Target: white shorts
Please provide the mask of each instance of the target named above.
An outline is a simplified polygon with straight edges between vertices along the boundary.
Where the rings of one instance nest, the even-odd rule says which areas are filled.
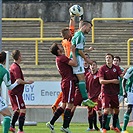
[[[84,60],[81,56],[77,56],[77,58],[78,66],[74,67],[72,67],[73,69],[73,74],[81,74],[85,73],[84,66]]]
[[[6,103],[6,99],[5,101],[0,95],[0,112],[3,110],[8,107]]]
[[[131,104],[133,105],[133,93],[129,92],[127,92],[127,103],[128,105]]]
[[[119,103],[119,104],[123,102],[124,98],[123,96],[118,95]]]

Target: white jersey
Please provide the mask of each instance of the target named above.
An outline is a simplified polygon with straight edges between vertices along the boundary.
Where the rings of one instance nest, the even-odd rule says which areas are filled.
[[[78,65],[76,67],[72,67],[73,69],[73,73],[76,74],[81,74],[85,73],[84,66],[84,60],[80,55],[78,52],[78,50],[82,50],[83,52],[85,43],[85,37],[82,31],[77,31],[79,32],[76,32],[72,38],[72,45],[75,45],[76,49],[76,56]],[[72,58],[72,54],[70,54],[70,58]]]

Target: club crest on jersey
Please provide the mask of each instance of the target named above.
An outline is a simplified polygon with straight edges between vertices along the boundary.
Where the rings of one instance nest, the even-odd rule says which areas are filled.
[[[114,67],[113,72],[116,72],[116,69]]]
[[[74,98],[71,98],[71,101],[74,101]]]
[[[95,74],[93,78],[96,79],[97,77]]]
[[[24,103],[21,103],[21,107],[24,107]]]

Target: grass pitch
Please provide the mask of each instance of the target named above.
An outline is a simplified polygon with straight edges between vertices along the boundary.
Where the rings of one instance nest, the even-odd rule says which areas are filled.
[[[37,126],[24,126],[24,129],[25,133],[51,133],[49,129],[47,128],[45,124],[47,123],[37,123]],[[88,124],[86,123],[71,123],[70,128],[72,133],[86,133],[86,129],[88,128]],[[61,133],[60,128],[62,125],[62,123],[55,123],[55,132],[57,133]],[[127,131],[130,133],[133,133],[133,127],[127,127]],[[90,133],[100,133],[100,131],[90,131]],[[0,126],[0,133],[2,133],[2,126]],[[107,131],[107,133],[114,133],[114,131]],[[16,128],[17,129],[18,129],[17,125]],[[9,133],[11,133],[10,131]]]

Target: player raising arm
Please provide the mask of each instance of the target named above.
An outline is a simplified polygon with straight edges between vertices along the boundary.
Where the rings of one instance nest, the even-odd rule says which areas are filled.
[[[79,29],[82,25],[83,19],[83,8],[78,5],[72,5],[74,6],[70,7],[69,11],[70,15],[69,27],[67,27],[63,29],[62,28],[61,34],[63,38],[62,42],[61,42],[66,56],[69,58],[70,56],[70,51],[72,44],[71,45],[71,40],[74,34],[75,30],[75,17],[78,16],[79,18]],[[58,106],[61,101],[62,97],[62,92],[60,92],[60,93],[54,104],[52,106],[53,113],[54,113]],[[85,51],[89,52],[93,50],[95,48],[91,47],[89,49],[85,49]],[[74,7],[76,10],[77,11],[77,8],[81,9],[80,10],[79,12],[74,12],[76,11],[74,10],[73,12]]]
[[[76,32],[72,38],[72,46],[73,44],[76,48],[76,57],[77,59],[78,65],[79,66],[73,67],[73,73],[76,74],[77,78],[78,77],[79,82],[78,87],[82,96],[83,100],[82,105],[86,106],[90,106],[93,107],[97,104],[88,99],[88,95],[87,94],[85,81],[84,72],[85,74],[84,66],[84,62],[85,60],[88,64],[92,64],[92,62],[88,57],[87,59],[84,52],[85,38],[85,34],[88,34],[91,29],[92,25],[91,22],[87,21],[83,21],[80,26],[80,29]],[[71,57],[72,59],[72,56]]]

